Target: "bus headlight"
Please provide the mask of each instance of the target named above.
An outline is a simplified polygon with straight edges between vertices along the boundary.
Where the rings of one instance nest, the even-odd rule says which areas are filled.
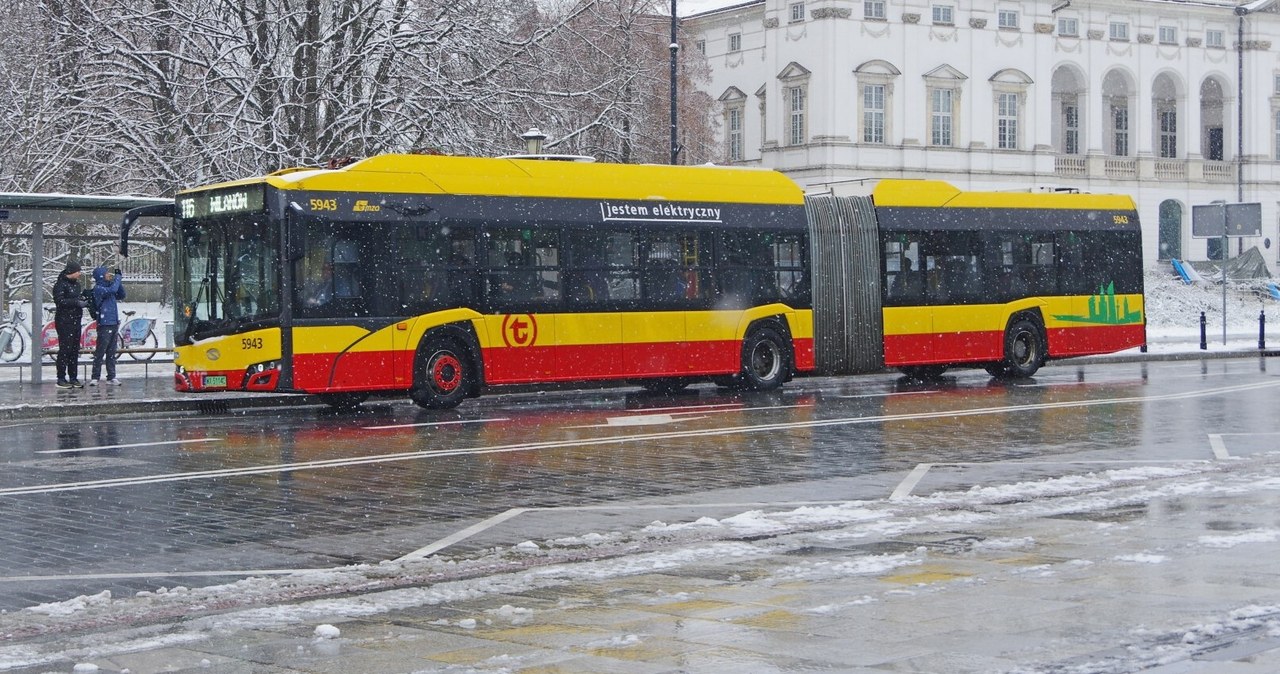
[[[274,360],[261,363],[254,364],[248,367],[247,370],[248,374],[252,375],[272,370],[279,370],[280,366],[279,362]]]

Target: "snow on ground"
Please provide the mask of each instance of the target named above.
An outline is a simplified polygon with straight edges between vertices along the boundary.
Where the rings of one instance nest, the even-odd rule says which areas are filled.
[[[1186,284],[1171,274],[1166,274],[1162,267],[1155,271],[1148,271],[1145,276],[1145,303],[1149,336],[1155,339],[1165,336],[1188,334],[1198,334],[1200,313],[1205,312],[1209,336],[1221,336],[1223,305],[1222,285],[1218,283]],[[1226,305],[1228,333],[1251,333],[1256,339],[1259,311],[1270,313],[1268,321],[1280,321],[1280,303],[1266,296],[1261,287],[1235,286],[1229,284]]]
[[[853,554],[831,561],[789,555],[827,542],[854,539],[874,542],[895,536],[955,531],[957,526],[1001,526],[1032,519],[1106,511],[1169,498],[1239,494],[1241,490],[1280,491],[1280,482],[1274,479],[1280,452],[1221,462],[1190,461],[1172,466],[1134,467],[890,500],[858,501],[772,512],[754,510],[721,519],[702,517],[687,523],[654,522],[632,530],[596,532],[493,549],[471,557],[437,557],[256,578],[205,588],[177,587],[124,598],[102,594],[0,614],[0,636],[27,642],[0,646],[0,670],[43,665],[66,659],[94,659],[194,642],[241,630],[313,625],[317,640],[340,636],[333,622],[452,602],[674,570],[696,565],[768,558],[786,560],[765,577],[747,581],[772,585],[802,580],[827,583],[927,564],[932,551],[922,547],[906,552]],[[1107,546],[1084,547],[1098,557],[1069,559],[1028,569],[1009,567],[1008,574],[1029,573],[1050,576],[1098,564],[1163,564],[1174,555],[1197,556],[1210,549],[1275,541],[1277,532],[1268,531],[1250,541],[1239,535],[1188,540],[1157,552],[1118,556]],[[1177,626],[1185,636],[1181,647],[1162,642],[1159,653],[1126,655],[1132,661],[1171,657],[1170,649],[1192,650],[1211,636],[1256,625],[1259,619],[1275,621],[1276,607],[1253,607],[1257,610],[1215,617],[1214,622]],[[859,594],[840,604],[815,605],[808,610],[821,614],[878,601],[877,597]],[[525,620],[531,610],[507,605],[479,619]],[[1012,550],[1034,545],[1032,538],[989,539],[985,544]],[[467,617],[454,624],[467,628],[476,618]],[[997,581],[988,577],[967,582]]]

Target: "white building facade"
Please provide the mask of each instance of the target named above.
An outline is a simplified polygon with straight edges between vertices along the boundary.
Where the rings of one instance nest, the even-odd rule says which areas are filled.
[[[1278,0],[879,0],[759,0],[686,18],[682,26],[711,66],[710,94],[720,100],[725,161],[782,170],[812,193],[861,194],[879,177],[944,179],[964,190],[1019,190],[1060,187],[1129,194],[1137,201],[1144,232],[1144,258],[1148,267],[1168,258],[1199,260],[1220,256],[1221,240],[1192,237],[1192,207],[1220,201],[1262,203],[1262,236],[1230,239],[1230,256],[1256,245],[1273,270],[1280,254],[1280,54]]]

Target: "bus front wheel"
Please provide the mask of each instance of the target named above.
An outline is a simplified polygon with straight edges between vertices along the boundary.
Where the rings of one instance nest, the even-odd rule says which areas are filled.
[[[471,363],[465,351],[454,340],[435,338],[429,340],[420,348],[413,387],[410,391],[410,398],[419,406],[430,409],[449,409],[458,406],[466,396],[473,376]]]
[[[1004,343],[1004,361],[998,365],[1002,377],[1012,379],[1032,377],[1045,361],[1046,353],[1041,331],[1037,323],[1024,318],[1013,321],[1006,331]],[[992,368],[988,367],[988,372],[992,372]]]
[[[742,358],[742,369],[739,377],[742,388],[757,391],[770,391],[778,389],[787,379],[790,366],[790,351],[786,341],[773,328],[759,328],[749,333],[743,345]]]

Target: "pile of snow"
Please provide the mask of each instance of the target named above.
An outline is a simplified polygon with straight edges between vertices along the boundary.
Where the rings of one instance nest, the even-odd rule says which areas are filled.
[[[1145,304],[1148,328],[1154,331],[1183,329],[1198,332],[1200,312],[1204,312],[1211,331],[1222,326],[1223,294],[1221,283],[1185,284],[1163,266],[1156,270],[1147,270],[1145,277]],[[1280,321],[1280,304],[1266,296],[1256,288],[1227,285],[1227,327],[1230,332],[1248,332],[1257,330],[1259,311],[1265,311]]]

